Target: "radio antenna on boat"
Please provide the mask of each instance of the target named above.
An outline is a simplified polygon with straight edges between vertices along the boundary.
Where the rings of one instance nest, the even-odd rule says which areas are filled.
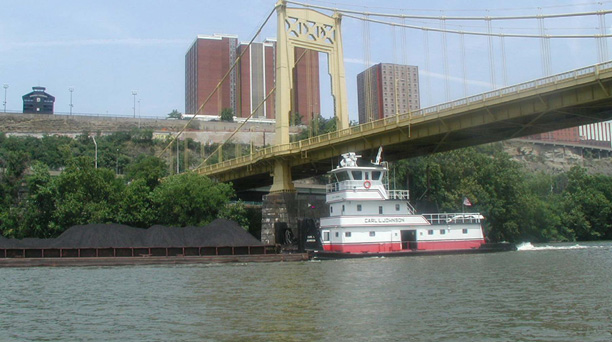
[[[383,148],[381,145],[378,150],[378,152],[375,161],[370,162],[374,165],[380,165],[380,164],[382,160],[382,154]]]

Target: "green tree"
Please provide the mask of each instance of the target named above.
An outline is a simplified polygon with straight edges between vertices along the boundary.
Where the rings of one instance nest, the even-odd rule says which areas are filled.
[[[234,196],[234,192],[230,184],[218,183],[213,181],[207,177],[198,175],[194,173],[184,173],[165,178],[163,182],[155,188],[152,195],[156,217],[156,222],[162,224],[186,226],[195,225],[204,225],[209,223],[219,216],[219,212],[229,201]]]
[[[182,113],[175,109],[173,109],[168,115],[167,113],[167,118],[170,119],[181,119],[182,117]]]
[[[291,125],[297,126],[303,124],[303,117],[300,113],[296,111],[297,112],[293,112],[291,121]]]
[[[71,160],[67,168],[54,180],[52,189],[55,200],[55,207],[50,228],[60,233],[71,226],[77,224],[100,223],[111,222],[115,218],[118,204],[123,194],[124,185],[122,181],[115,178],[114,172],[108,169],[94,169],[92,160],[87,157],[79,157]]]
[[[221,121],[232,122],[234,121],[234,116],[233,109],[231,108],[223,108],[220,114],[220,119]]]
[[[130,181],[139,179],[143,179],[148,187],[152,190],[159,184],[162,178],[168,175],[168,167],[165,161],[155,156],[139,155],[133,163],[128,166],[126,173],[126,178]]]
[[[116,218],[115,216],[116,222],[136,227],[146,228],[156,223],[155,219],[156,215],[153,202],[151,189],[145,178],[137,178],[134,181],[127,185],[119,203]]]

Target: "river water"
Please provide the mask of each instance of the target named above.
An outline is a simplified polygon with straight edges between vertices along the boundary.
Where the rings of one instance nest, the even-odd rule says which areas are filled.
[[[437,256],[281,263],[168,266],[78,267],[0,269],[0,341],[352,341],[612,341],[612,242],[523,246],[520,251],[481,255]]]

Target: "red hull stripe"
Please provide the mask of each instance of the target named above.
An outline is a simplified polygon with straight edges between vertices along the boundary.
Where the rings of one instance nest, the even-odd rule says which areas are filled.
[[[387,242],[385,243],[363,244],[324,244],[322,248],[326,251],[329,251],[345,253],[374,253],[383,252],[402,251],[402,244],[398,242]],[[478,248],[486,242],[483,240],[465,240],[463,241],[442,241],[414,242],[412,247],[416,247],[416,250],[446,250],[469,249]],[[404,243],[405,248],[409,248],[408,243]]]

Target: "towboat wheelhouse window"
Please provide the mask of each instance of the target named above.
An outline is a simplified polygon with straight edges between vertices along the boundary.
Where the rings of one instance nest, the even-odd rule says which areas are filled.
[[[340,182],[350,180],[350,176],[349,176],[348,172],[344,171],[346,172],[341,172],[335,173],[336,178],[338,182]]]
[[[383,174],[379,171],[372,171],[372,180],[380,180],[382,175]]]
[[[352,171],[353,179],[356,180],[362,180],[363,178],[362,172],[360,171]]]

